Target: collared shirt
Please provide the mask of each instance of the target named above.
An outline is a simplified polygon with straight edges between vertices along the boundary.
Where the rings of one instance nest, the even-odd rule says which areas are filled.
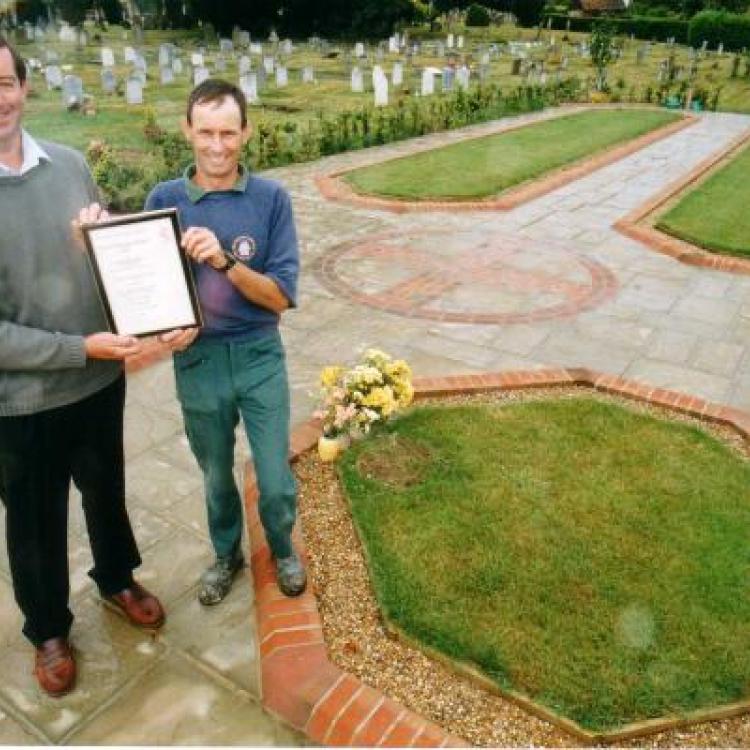
[[[21,176],[25,174],[35,167],[39,165],[42,160],[50,161],[50,157],[47,153],[39,144],[26,130],[22,130],[22,149],[23,161],[19,170],[11,168],[0,162],[0,177],[11,176]]]
[[[193,179],[196,172],[196,168],[195,164],[191,164],[186,169],[183,175],[186,185],[187,196],[192,203],[196,203],[208,193],[213,191],[206,190],[195,183]],[[238,177],[235,183],[229,190],[231,191],[244,193],[246,189],[249,176],[249,172],[242,164],[238,164]]]

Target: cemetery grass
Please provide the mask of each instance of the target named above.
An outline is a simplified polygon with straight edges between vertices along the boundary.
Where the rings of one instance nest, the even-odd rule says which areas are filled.
[[[31,83],[34,94],[27,103],[25,124],[32,133],[84,150],[93,137],[107,141],[124,162],[149,164],[153,157],[144,130],[148,113],[153,112],[159,125],[169,131],[177,131],[191,85],[186,75],[167,87],[158,85],[158,45],[163,42],[173,42],[181,50],[183,59],[200,44],[208,46],[208,63],[213,64],[217,43],[203,41],[200,32],[148,31],[140,48],[149,64],[149,78],[142,105],[126,106],[121,83],[119,95],[101,94],[99,54],[100,45],[112,47],[117,63],[113,72],[121,82],[129,67],[121,63],[123,46],[134,42],[124,39],[124,30],[114,26],[100,33],[101,39],[83,49],[55,41],[43,44],[20,41],[19,49],[25,57],[43,59],[46,48],[58,52],[61,65],[71,65],[70,72],[81,77],[86,91],[96,96],[97,114],[91,117],[63,111],[60,91],[47,91],[39,74],[33,75]],[[250,107],[250,120],[272,124],[287,121],[302,123],[314,118],[317,113],[351,111],[373,100],[369,76],[365,76],[369,90],[361,94],[351,93],[341,59],[323,59],[321,55],[303,47],[289,61],[289,87],[277,90],[272,83],[262,94],[260,104]],[[632,90],[642,94],[646,87],[657,88],[656,75],[659,61],[674,52],[677,65],[688,65],[687,47],[670,49],[657,43],[645,64],[636,65],[636,49],[640,42],[625,40],[626,48],[623,58],[611,66],[609,76],[615,95],[628,101]],[[733,58],[726,56],[702,62],[697,82],[699,86],[722,86],[719,109],[750,113],[750,78],[729,78]],[[585,34],[570,33],[564,49],[570,63],[567,73],[584,79],[593,77],[592,65],[572,52],[572,45],[588,38]],[[523,83],[522,77],[510,75],[511,62],[508,55],[490,64],[489,79],[507,90]],[[414,68],[406,70],[406,87],[417,89],[420,68],[425,65],[443,67],[445,60],[427,52],[416,59]],[[492,31],[493,39],[536,39],[536,32],[504,26]],[[299,83],[300,70],[306,65],[314,65],[317,83],[311,86]],[[230,60],[224,76],[237,81],[237,61]],[[562,39],[561,32],[541,32],[541,40]],[[467,35],[467,45],[475,38],[485,40],[484,32],[469,31]],[[390,92],[392,102],[408,97],[404,90]],[[388,72],[397,56],[386,55],[382,64]],[[559,67],[559,60],[547,60],[547,69],[552,73]],[[545,55],[532,49],[529,59],[542,60]],[[342,43],[339,50],[351,45]]]
[[[750,654],[747,647],[750,504],[750,464],[733,450],[693,425],[675,422],[589,398],[577,398],[498,405],[427,406],[415,409],[344,454],[339,471],[367,557],[374,589],[385,616],[410,637],[458,661],[475,665],[500,687],[515,690],[597,732],[638,720],[734,702],[748,697]]]
[[[750,147],[746,147],[740,154],[688,194],[657,222],[658,228],[674,236],[714,252],[750,258],[750,215],[748,211],[748,197],[750,193]]]
[[[667,112],[647,110],[608,110],[573,114],[491,136],[474,139],[350,172],[344,177],[358,192],[403,199],[478,199],[496,195],[502,191],[572,163],[675,121],[679,116]]]

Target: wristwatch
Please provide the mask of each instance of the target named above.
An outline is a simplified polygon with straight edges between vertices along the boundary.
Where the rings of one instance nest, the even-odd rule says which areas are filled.
[[[216,270],[222,273],[226,273],[234,267],[237,263],[237,259],[230,253],[226,251],[223,251],[224,256],[227,264]]]

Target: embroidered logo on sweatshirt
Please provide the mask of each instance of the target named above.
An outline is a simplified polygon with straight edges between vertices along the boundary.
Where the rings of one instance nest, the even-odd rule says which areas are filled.
[[[232,244],[232,253],[237,258],[244,261],[248,260],[254,256],[257,250],[256,243],[253,237],[246,235],[242,235],[235,238]]]

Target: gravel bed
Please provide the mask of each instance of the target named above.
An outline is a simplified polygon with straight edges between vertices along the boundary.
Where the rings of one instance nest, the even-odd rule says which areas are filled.
[[[302,456],[295,467],[299,483],[299,511],[309,562],[309,574],[318,601],[329,658],[339,667],[476,746],[506,746],[576,747],[581,741],[561,729],[524,711],[513,703],[490,692],[413,647],[393,639],[385,632],[369,578],[361,545],[333,466],[321,462],[313,450]],[[424,400],[422,404],[438,400],[442,403],[492,403],[585,396],[618,403],[635,411],[696,424],[724,442],[746,459],[750,459],[750,445],[738,434],[729,428],[713,425],[646,404],[600,394],[585,388],[568,387]],[[657,747],[729,747],[750,746],[750,715],[656,734],[624,743],[620,746]]]

